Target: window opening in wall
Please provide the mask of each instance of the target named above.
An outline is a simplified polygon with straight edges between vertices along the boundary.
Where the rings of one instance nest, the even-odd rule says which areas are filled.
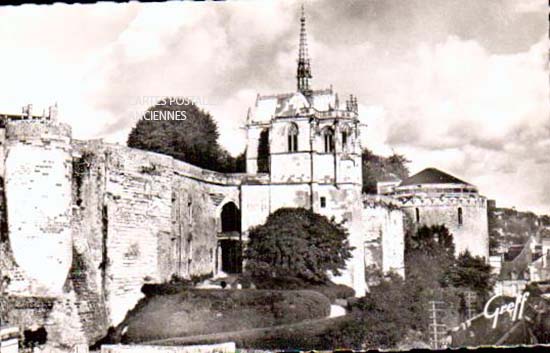
[[[296,124],[291,124],[288,131],[288,151],[291,152],[297,152],[298,150],[298,128]]]
[[[327,128],[323,131],[324,143],[324,152],[326,153],[330,153],[334,152],[334,132],[331,128]]]
[[[419,209],[417,208],[415,209],[416,219],[416,223],[420,223],[420,216]]]
[[[458,223],[459,225],[463,225],[463,211],[461,207],[459,207],[458,210]]]
[[[325,208],[326,206],[326,197],[320,197],[320,204],[321,208]]]
[[[269,173],[269,154],[270,150],[269,143],[269,130],[264,128],[260,134],[257,152],[258,157],[257,162],[257,169],[259,173]]]
[[[342,149],[343,151],[347,151],[348,149],[348,145],[350,142],[351,131],[349,126],[348,125],[344,125],[341,130]]]
[[[342,131],[342,144],[344,148],[347,146],[348,140],[348,135],[347,131]]]

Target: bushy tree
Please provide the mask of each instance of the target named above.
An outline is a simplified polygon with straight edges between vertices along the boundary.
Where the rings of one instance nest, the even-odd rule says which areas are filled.
[[[175,158],[206,169],[223,172],[244,172],[244,155],[234,158],[224,149],[218,143],[219,134],[217,125],[211,115],[199,108],[191,100],[173,99],[168,97],[161,100],[148,109],[132,129],[128,137],[127,145],[131,147],[169,155]],[[180,112],[179,120],[152,120],[152,111],[169,112]]]
[[[352,305],[352,320],[346,321],[330,330],[325,335],[325,347],[334,347],[362,349],[371,348],[396,348],[410,333],[422,340],[416,343],[426,345],[429,341],[430,301],[435,300],[445,302],[444,311],[439,312],[440,322],[450,327],[456,326],[465,317],[463,296],[466,288],[481,291],[489,289],[492,285],[490,278],[490,266],[486,265],[482,258],[474,258],[467,254],[463,254],[457,259],[454,255],[455,248],[452,235],[444,225],[423,226],[406,235],[405,266],[406,280],[395,275],[383,276],[378,275],[377,285],[370,286],[370,293]]]
[[[350,258],[352,249],[348,241],[348,233],[343,226],[323,216],[302,208],[281,208],[270,215],[265,224],[252,228],[249,233],[249,240],[245,254],[246,260],[246,270],[254,277],[268,276],[273,278],[282,277],[293,277],[300,278],[313,283],[323,283],[328,281],[327,271],[339,275],[341,269],[345,269],[345,261]]]
[[[448,268],[445,274],[445,281],[455,287],[463,287],[468,288],[478,293],[481,298],[487,298],[495,282],[495,277],[492,273],[490,264],[487,263],[483,257],[476,256],[472,256],[468,250],[460,254],[453,265]]]
[[[373,152],[365,148],[362,153],[363,190],[364,193],[375,194],[377,191],[377,181],[378,181],[385,176],[390,173],[395,175],[401,179],[406,179],[409,175],[409,171],[407,165],[410,161],[405,156],[395,153],[389,157],[385,157],[374,154]]]
[[[409,330],[416,329],[421,322],[418,315],[422,312],[422,302],[416,300],[415,296],[411,292],[410,285],[397,275],[392,274],[376,286],[371,287],[370,292],[351,305],[351,319],[328,331],[324,338],[324,346],[332,348],[374,349],[382,348],[394,348]]]

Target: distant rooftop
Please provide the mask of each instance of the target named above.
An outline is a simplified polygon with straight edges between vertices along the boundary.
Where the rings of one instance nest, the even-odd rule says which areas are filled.
[[[434,168],[426,168],[420,172],[402,181],[399,186],[417,185],[424,184],[462,184],[472,186],[472,185],[451,175]]]

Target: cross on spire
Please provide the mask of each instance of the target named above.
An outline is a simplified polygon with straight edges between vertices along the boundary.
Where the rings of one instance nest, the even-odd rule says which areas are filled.
[[[312,77],[311,73],[310,62],[308,54],[307,41],[307,36],[305,22],[306,22],[304,6],[303,3],[301,7],[301,11],[300,24],[301,22],[300,35],[299,50],[297,72],[297,87],[298,91],[302,93],[306,96],[310,96],[311,92],[309,81]]]

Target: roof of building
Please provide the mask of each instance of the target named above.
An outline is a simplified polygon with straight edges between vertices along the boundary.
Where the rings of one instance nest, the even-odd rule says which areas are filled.
[[[406,179],[401,182],[400,186],[414,185],[425,184],[457,184],[472,185],[451,175],[441,171],[435,168],[426,168],[420,172]]]
[[[255,106],[251,109],[251,120],[255,122],[269,122],[273,117],[290,116],[296,116],[302,108],[312,108],[318,111],[328,111],[332,109],[338,109],[338,99],[336,94],[329,88],[324,90],[316,90],[312,91],[311,104],[301,92],[263,96],[258,96]]]

